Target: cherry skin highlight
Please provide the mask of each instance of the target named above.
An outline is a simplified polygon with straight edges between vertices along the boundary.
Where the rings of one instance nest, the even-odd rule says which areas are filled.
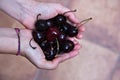
[[[58,28],[54,27],[50,27],[47,31],[46,33],[46,37],[48,41],[53,41],[59,36],[59,32]]]

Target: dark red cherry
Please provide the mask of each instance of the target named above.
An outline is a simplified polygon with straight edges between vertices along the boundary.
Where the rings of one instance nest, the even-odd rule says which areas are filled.
[[[61,24],[59,27],[59,30],[64,33],[67,34],[69,29],[69,27],[70,27],[72,26],[68,23],[63,23],[65,24]]]
[[[62,48],[60,48],[63,53],[67,53],[73,50],[74,46],[74,43],[72,41],[68,40],[67,40],[63,43],[62,43],[60,47]]]
[[[59,35],[59,31],[57,27],[51,27],[47,30],[46,35],[46,37],[48,41],[54,41]]]
[[[68,31],[68,35],[69,37],[73,37],[77,36],[78,32],[78,28],[73,26],[71,27],[70,27]]]
[[[32,34],[34,39],[37,43],[40,43],[46,39],[46,37],[45,33],[36,31],[33,30]]]
[[[35,23],[35,29],[38,31],[42,32],[48,29],[48,27],[46,23],[46,20],[37,20]]]
[[[50,43],[46,40],[44,41],[43,41],[38,45],[43,49],[41,50],[46,50],[47,47],[47,49],[50,48]]]
[[[58,25],[65,23],[67,20],[66,16],[64,15],[67,13],[72,12],[76,12],[76,10],[69,10],[71,11],[67,11],[62,14],[58,14],[55,18],[55,21],[57,24]]]
[[[52,48],[49,48],[44,51],[44,52],[46,60],[50,60],[50,61],[54,59],[56,55],[56,50]]]
[[[55,23],[53,19],[54,18],[46,20],[46,24],[48,27],[52,27],[55,26]]]
[[[58,39],[61,43],[62,42],[66,39],[66,37],[65,33],[61,32],[60,33],[58,37]]]
[[[55,21],[57,24],[58,25],[62,24],[66,22],[66,17],[63,15],[62,14],[58,14],[55,18]]]

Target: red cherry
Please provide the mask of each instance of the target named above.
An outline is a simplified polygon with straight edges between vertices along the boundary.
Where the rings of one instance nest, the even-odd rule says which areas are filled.
[[[57,27],[51,27],[47,30],[46,35],[46,37],[48,41],[54,41],[59,35],[59,31]]]

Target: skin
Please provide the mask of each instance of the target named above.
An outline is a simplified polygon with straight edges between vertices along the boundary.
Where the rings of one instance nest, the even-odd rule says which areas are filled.
[[[31,32],[33,28],[34,30],[34,22],[36,21],[36,17],[39,13],[43,14],[40,16],[40,19],[48,19],[53,17],[57,15],[57,14],[61,14],[67,11],[69,11],[69,9],[59,4],[49,3],[43,3],[37,2],[33,0],[11,0],[13,1],[7,0],[1,0],[0,7],[0,9],[6,13],[10,16],[17,20],[22,24],[24,25],[26,29],[20,29],[21,53],[21,55],[25,57],[33,64],[38,68],[45,69],[55,69],[59,64],[60,63],[71,58],[75,57],[78,53],[80,48],[80,44],[75,40],[78,39],[82,38],[82,36],[81,31],[82,33],[85,29],[83,28],[85,27],[77,26],[79,30],[79,34],[75,37],[77,38],[69,38],[75,43],[75,47],[73,51],[72,51],[68,54],[64,54],[57,57],[52,61],[47,61],[45,58],[43,51],[41,49],[34,40],[30,43],[34,46],[38,48],[37,49],[33,49],[29,46],[29,42],[32,37]],[[15,30],[12,28],[0,28],[0,44],[1,42],[0,48],[0,52],[2,52],[4,54],[11,54],[15,55],[17,51],[18,45],[18,39]],[[73,23],[74,24],[78,24],[79,22],[79,21],[76,16],[72,13],[68,13],[64,15],[67,17],[68,17],[69,21]],[[14,46],[10,47],[13,43],[14,43]],[[9,43],[6,42],[9,41]],[[7,47],[7,51],[6,49]]]

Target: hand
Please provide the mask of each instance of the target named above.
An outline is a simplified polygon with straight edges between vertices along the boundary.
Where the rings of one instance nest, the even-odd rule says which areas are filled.
[[[76,41],[74,41],[75,45],[75,46],[74,50],[69,53],[66,53],[62,55],[60,55],[57,57],[52,61],[48,61],[46,60],[43,52],[36,42],[33,41],[35,40],[32,40],[31,45],[38,48],[35,49],[31,48],[29,44],[30,39],[32,38],[31,31],[32,30],[22,29],[20,34],[21,38],[21,49],[22,55],[28,59],[31,63],[33,63],[36,67],[46,69],[55,69],[59,64],[60,63],[68,59],[72,58],[78,54],[80,46],[78,42]]]
[[[28,3],[27,3],[24,5],[22,7],[23,11],[22,9],[23,12],[21,13],[23,13],[21,17],[23,18],[19,20],[25,27],[26,25],[26,28],[31,29],[35,28],[34,27],[34,24],[37,19],[36,18],[38,14],[40,14],[42,15],[38,17],[41,19],[49,19],[54,17],[59,14],[63,14],[63,13],[71,10],[59,4],[51,3],[47,3],[33,2],[32,3],[30,2]],[[70,12],[64,15],[69,18],[67,19],[74,24],[76,24],[80,22],[74,14],[73,12]],[[76,37],[79,39],[82,37],[81,32],[84,31],[84,27],[80,26],[82,27],[79,27],[77,26],[79,30],[79,35]]]
[[[24,12],[23,16],[24,16],[22,20],[20,22],[27,27],[27,28],[32,29],[34,28],[34,24],[36,20],[36,16],[39,14],[41,14],[40,18],[43,19],[49,19],[54,17],[58,14],[63,14],[64,12],[71,11],[67,8],[66,8],[63,6],[59,4],[47,3],[39,3],[35,2],[37,3],[32,4],[32,8],[30,5],[30,7],[26,5],[28,7],[22,8],[28,11]],[[75,43],[75,47],[74,50],[69,53],[68,53],[61,55],[53,60],[54,61],[48,61],[46,60],[43,52],[40,47],[35,43],[37,42],[32,41],[32,45],[33,45],[38,48],[34,50],[35,49],[32,49],[29,45],[25,45],[30,47],[27,47],[27,51],[25,47],[25,49],[24,52],[25,50],[25,57],[29,60],[35,65],[39,68],[49,69],[53,69],[57,67],[59,64],[60,63],[70,58],[72,58],[78,54],[79,52],[80,45],[76,40],[75,38],[69,38]],[[64,16],[68,16],[69,21],[70,21],[74,24],[80,23],[79,22],[79,21],[72,12],[68,13]],[[81,32],[84,31],[84,27],[80,27],[78,28],[79,30],[79,35],[76,37],[79,39],[82,37]],[[23,32],[22,32],[22,33],[26,34]],[[30,41],[30,38],[29,39]]]
[[[80,46],[76,40],[76,38],[71,38],[71,40],[75,43],[75,47],[73,51],[69,53],[64,54],[56,58],[52,61],[46,61],[44,54],[40,47],[38,46],[36,42],[32,41],[32,45],[38,48],[36,49],[35,50],[30,47],[29,44],[30,39],[32,38],[31,31],[30,29],[32,29],[34,28],[34,24],[36,20],[36,16],[39,14],[41,14],[40,18],[43,19],[47,19],[52,18],[59,14],[63,14],[65,12],[70,11],[69,9],[59,4],[51,3],[44,3],[36,2],[32,0],[11,0],[13,1],[7,0],[2,0],[2,2],[0,4],[2,6],[0,6],[3,11],[7,13],[14,18],[24,25],[25,27],[29,29],[29,30],[25,29],[26,30],[21,30],[21,36],[22,48],[22,52],[25,54],[22,54],[36,66],[39,68],[49,69],[53,69],[57,67],[59,63],[75,56],[78,54]],[[71,12],[64,15],[67,16],[69,20],[70,21],[74,24],[80,23],[79,22],[79,21],[74,14],[74,13]],[[79,40],[82,36],[81,32],[84,31],[84,27],[78,27],[77,25],[79,31],[79,35],[78,33],[77,37]],[[7,7],[4,5],[7,4]],[[10,6],[13,5],[15,6]]]

